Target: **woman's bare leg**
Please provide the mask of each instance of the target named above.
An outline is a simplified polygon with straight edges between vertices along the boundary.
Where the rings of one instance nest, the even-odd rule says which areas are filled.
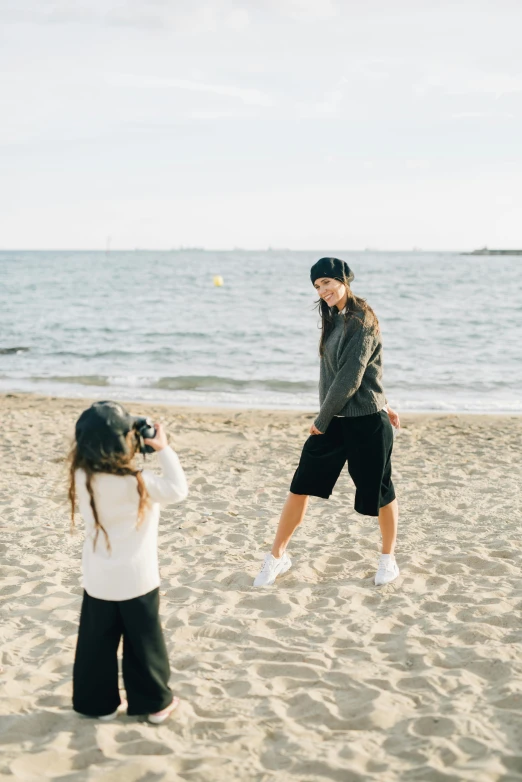
[[[396,498],[390,503],[379,510],[379,522],[382,538],[382,554],[393,554],[397,536],[398,518],[398,504]]]
[[[308,495],[298,495],[290,492],[283,507],[276,534],[271,552],[274,557],[280,558],[284,552],[293,533],[304,517],[309,499]]]

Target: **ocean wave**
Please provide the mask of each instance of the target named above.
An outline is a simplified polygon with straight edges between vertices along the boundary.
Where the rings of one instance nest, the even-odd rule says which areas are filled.
[[[30,377],[28,379],[36,383],[53,383],[79,385],[92,386],[111,386],[110,378],[99,375],[80,375],[76,376],[72,376],[59,376],[37,377]]]
[[[96,375],[33,376],[24,379],[35,383],[79,385],[80,386],[147,388],[170,391],[236,392],[260,391],[286,393],[297,393],[316,392],[318,383],[311,381],[295,381],[276,379],[252,379],[246,380],[228,377],[210,375],[206,376],[178,376],[154,378],[127,375],[119,376]],[[1,375],[2,379],[6,379],[6,375]]]
[[[318,406],[317,387],[313,384],[313,390],[300,388],[301,383],[283,382],[286,388],[281,390],[281,381],[276,382],[276,388],[271,388],[265,383],[265,387],[241,387],[241,382],[235,387],[205,387],[192,384],[189,388],[177,387],[158,387],[157,383],[144,385],[141,378],[111,378],[99,376],[79,377],[42,378],[37,382],[32,378],[10,378],[0,375],[0,393],[16,392],[45,394],[60,397],[89,398],[112,398],[145,404],[153,403],[231,408],[316,410]],[[391,388],[388,397],[391,405],[401,413],[427,413],[456,414],[460,413],[479,414],[488,413],[522,415],[522,398],[511,398],[486,397],[470,392],[451,396],[451,400],[443,395],[433,395],[428,399],[423,395],[397,393]]]
[[[454,394],[465,393],[479,393],[484,395],[492,393],[512,392],[517,387],[512,375],[509,382],[502,378],[498,379],[489,378],[481,379],[473,378],[467,385],[463,382],[458,383],[445,378],[441,379],[431,378],[428,383],[416,380],[409,381],[397,378],[390,373],[386,385],[386,390],[393,389],[394,394],[421,394],[428,398],[438,395],[444,396],[451,403]],[[522,373],[520,375],[522,381]]]
[[[173,390],[195,390],[199,389],[207,391],[214,390],[220,391],[227,390],[235,391],[242,390],[260,390],[284,392],[308,392],[317,390],[317,383],[310,381],[295,381],[276,379],[242,379],[210,375],[208,376],[185,376],[165,377],[161,378],[152,384],[154,388]]]

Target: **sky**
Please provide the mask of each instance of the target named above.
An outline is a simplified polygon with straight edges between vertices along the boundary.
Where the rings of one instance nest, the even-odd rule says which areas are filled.
[[[186,246],[214,249],[245,248],[427,250],[522,247],[522,3],[518,0],[465,1],[385,0],[212,0],[0,0],[0,249],[167,249]]]

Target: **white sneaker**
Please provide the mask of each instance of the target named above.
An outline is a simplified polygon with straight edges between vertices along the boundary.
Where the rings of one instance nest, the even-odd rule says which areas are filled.
[[[278,576],[283,574],[291,568],[292,562],[286,552],[279,558],[275,558],[271,553],[266,554],[262,568],[254,581],[253,587],[269,586],[273,584]]]
[[[400,572],[394,557],[391,555],[381,555],[379,561],[377,572],[375,576],[374,582],[376,586],[379,586],[387,584],[395,580],[399,576]]]
[[[113,713],[105,715],[99,716],[98,719],[103,722],[108,722],[116,719],[119,714],[127,709],[128,703],[124,698],[121,702],[117,709]]]
[[[148,715],[148,721],[153,724],[160,724],[167,720],[174,710],[178,707],[179,703],[179,698],[174,696],[172,701],[170,705],[163,710],[159,712]]]

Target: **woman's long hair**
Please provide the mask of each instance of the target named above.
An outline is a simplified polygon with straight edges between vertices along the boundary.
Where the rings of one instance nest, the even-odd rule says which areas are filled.
[[[95,535],[92,549],[95,550],[100,531],[103,532],[108,552],[112,552],[108,533],[101,523],[99,517],[95,502],[92,484],[93,476],[97,473],[107,473],[122,476],[132,475],[136,478],[139,497],[139,502],[136,528],[139,528],[144,518],[145,511],[149,506],[150,500],[141,471],[136,469],[134,462],[134,458],[136,451],[136,445],[130,445],[127,453],[118,452],[106,453],[100,451],[99,456],[95,461],[92,457],[92,451],[90,451],[88,457],[76,441],[70,453],[69,484],[68,494],[71,506],[71,531],[75,524],[76,478],[75,473],[77,469],[82,469],[86,477],[86,487],[90,497],[90,503],[95,523]],[[135,441],[128,438],[133,443]]]
[[[377,317],[372,309],[363,298],[356,296],[351,289],[348,280],[344,274],[343,279],[339,279],[345,286],[347,294],[347,301],[344,312],[345,328],[350,321],[356,320],[362,325],[363,323],[378,331],[379,325]],[[324,347],[327,339],[334,327],[334,308],[331,309],[324,300],[320,298],[317,303],[317,308],[321,316],[321,336],[319,346],[319,353],[321,357],[324,353]]]

